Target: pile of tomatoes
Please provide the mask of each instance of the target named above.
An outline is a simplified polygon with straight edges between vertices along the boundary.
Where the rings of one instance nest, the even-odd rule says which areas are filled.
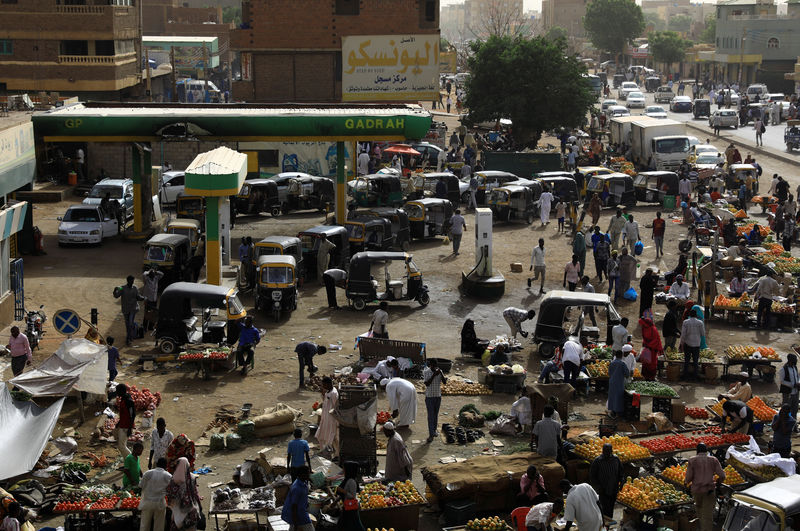
[[[658,438],[637,442],[642,446],[648,449],[653,454],[665,453],[682,450],[687,450],[694,449],[699,443],[703,443],[709,447],[715,447],[730,444],[739,444],[749,442],[749,436],[739,433],[722,433],[720,426],[715,426],[699,430],[692,431],[691,436],[685,435],[669,435],[662,438]]]
[[[703,408],[689,407],[685,407],[685,415],[691,418],[696,419],[708,419],[709,415],[708,411]]]
[[[109,510],[114,509],[119,501],[119,496],[115,495],[113,496],[100,498],[89,507],[88,506],[88,510]]]
[[[73,502],[60,502],[55,505],[54,510],[56,512],[77,512],[82,510],[91,502],[88,498]]]
[[[123,499],[121,503],[120,508],[125,509],[134,509],[138,508],[140,501],[139,497],[134,496],[132,497]]]
[[[391,420],[391,413],[387,411],[379,411],[377,415],[377,423],[380,424],[384,424],[389,421]]]
[[[178,361],[196,361],[201,360],[205,357],[203,353],[197,352],[192,353],[186,353],[182,354],[178,357]]]
[[[149,409],[155,409],[161,402],[161,393],[159,392],[152,393],[148,388],[144,388],[141,390],[137,389],[135,385],[129,385],[129,393],[134,402],[137,411],[145,411]],[[117,398],[117,408],[121,408],[121,399]]]

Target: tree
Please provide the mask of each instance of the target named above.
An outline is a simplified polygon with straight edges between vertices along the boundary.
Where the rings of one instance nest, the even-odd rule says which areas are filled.
[[[233,23],[237,27],[241,24],[242,20],[241,18],[242,10],[240,6],[231,6],[222,8],[223,18],[223,23]]]
[[[666,64],[668,66],[673,63],[683,61],[686,48],[691,44],[675,32],[669,31],[657,32],[651,35],[648,42],[654,61]]]
[[[704,43],[708,43],[712,44],[716,42],[716,25],[717,23],[716,16],[712,14],[706,17],[705,22],[705,27],[700,36],[700,40]]]
[[[671,17],[669,21],[667,29],[670,31],[679,32],[685,33],[690,31],[693,20],[691,16],[679,14]]]
[[[666,22],[657,12],[651,11],[643,13],[646,26],[653,26],[654,31],[662,31],[666,29]]]
[[[473,20],[477,21],[475,25],[468,28],[473,38],[484,39],[490,36],[521,35],[527,36],[532,34],[532,29],[521,8],[522,4],[505,0],[485,0],[481,2],[476,2],[477,12],[473,14]]]
[[[552,41],[543,37],[528,38],[517,36],[493,36],[485,41],[478,41],[471,44],[473,53],[468,62],[471,77],[467,83],[466,103],[469,110],[468,120],[473,123],[508,118],[512,120],[515,139],[524,145],[535,146],[544,131],[564,126],[568,127],[581,126],[589,109],[596,100],[583,76],[586,72],[584,65],[573,55],[565,54],[566,42],[562,40]]]
[[[633,44],[633,39],[640,36],[645,28],[644,16],[640,7],[632,0],[594,0],[587,5],[584,21],[584,27],[593,45],[600,50],[606,51],[616,56],[624,51],[626,44]]]
[[[559,26],[554,26],[549,29],[545,35],[545,38],[551,41],[556,41],[560,39],[567,39],[568,35],[567,30]]]

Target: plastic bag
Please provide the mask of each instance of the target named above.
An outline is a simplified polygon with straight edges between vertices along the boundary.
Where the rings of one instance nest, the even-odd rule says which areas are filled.
[[[514,423],[513,417],[507,415],[503,415],[496,419],[493,425],[490,430],[490,434],[497,435],[512,435],[512,436],[516,434],[516,427]]]
[[[638,296],[636,291],[635,288],[631,287],[623,294],[623,298],[630,301],[636,301]]]
[[[644,246],[643,244],[640,240],[635,243],[634,248],[634,253],[637,257],[643,253]]]

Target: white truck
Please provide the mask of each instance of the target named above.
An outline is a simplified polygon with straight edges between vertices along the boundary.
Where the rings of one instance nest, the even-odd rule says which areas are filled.
[[[609,124],[610,142],[614,144],[622,144],[631,145],[631,124],[635,122],[657,122],[660,120],[641,115],[635,116],[622,116],[611,118]]]
[[[631,124],[631,146],[632,160],[637,167],[663,171],[676,171],[683,160],[688,158],[690,143],[690,139],[686,132],[685,124],[674,120],[668,120],[648,119],[647,121],[641,120],[636,121]]]

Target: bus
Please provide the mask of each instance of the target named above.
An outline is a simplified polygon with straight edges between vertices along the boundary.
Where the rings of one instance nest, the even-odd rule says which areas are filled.
[[[601,97],[603,90],[603,82],[599,76],[591,74],[585,74],[584,76],[590,89],[596,97]]]

